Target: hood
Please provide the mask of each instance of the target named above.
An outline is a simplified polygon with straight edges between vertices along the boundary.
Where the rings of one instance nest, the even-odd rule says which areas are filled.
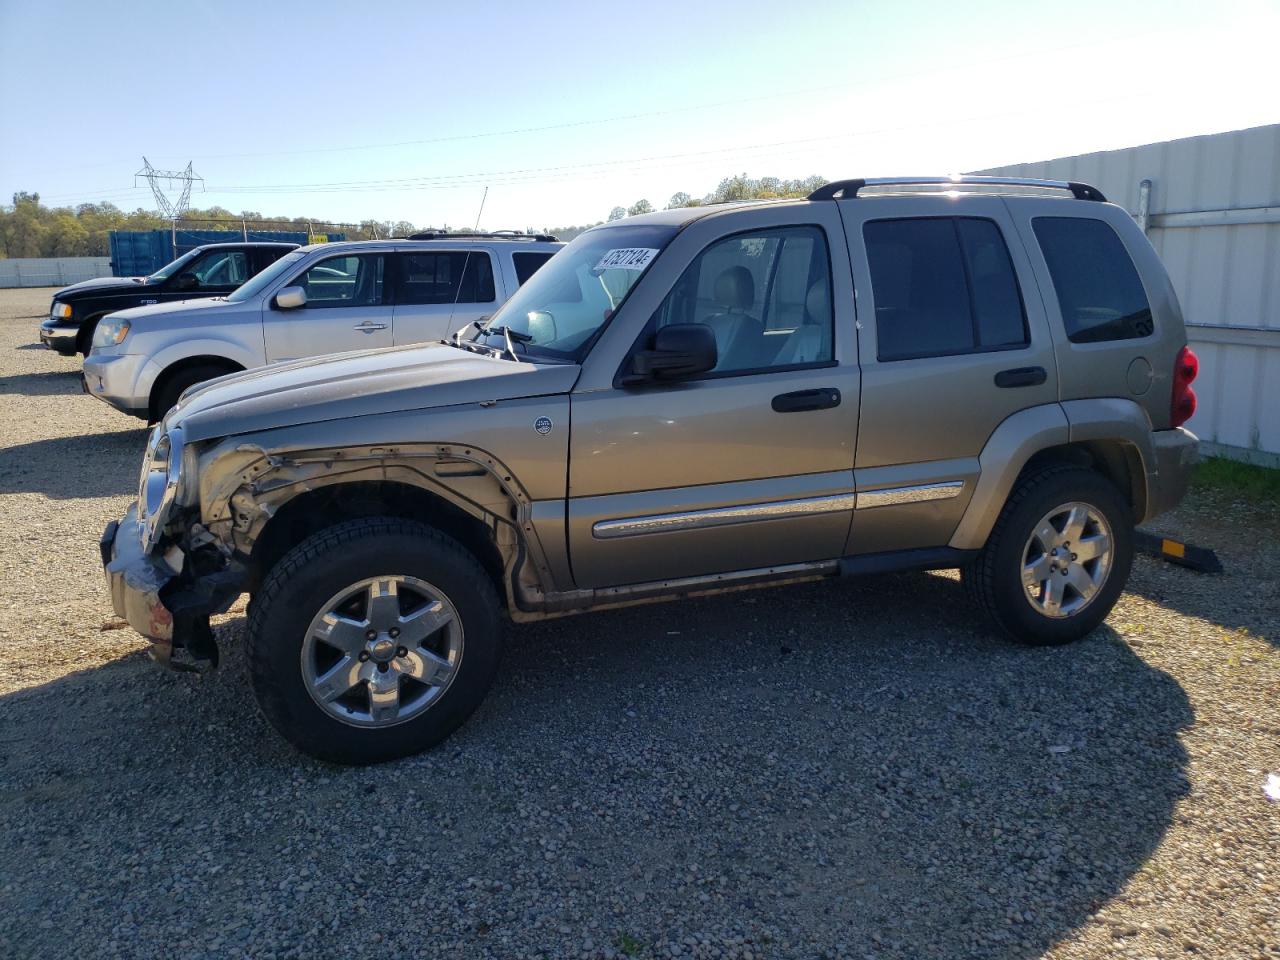
[[[122,292],[135,289],[140,286],[144,286],[146,282],[146,277],[103,277],[83,281],[72,284],[57,291],[54,295],[54,299],[58,299],[88,291],[96,293],[107,292],[114,288]]]
[[[111,316],[115,319],[123,319],[152,318],[165,315],[191,313],[199,311],[227,308],[228,304],[225,297],[206,297],[187,300],[171,301],[143,306],[133,307],[113,312]]]
[[[575,364],[539,364],[507,360],[440,344],[385,348],[275,364],[218,378],[186,394],[166,420],[170,426],[182,426],[187,442],[311,423],[419,409],[567,393],[576,381],[581,367]]]

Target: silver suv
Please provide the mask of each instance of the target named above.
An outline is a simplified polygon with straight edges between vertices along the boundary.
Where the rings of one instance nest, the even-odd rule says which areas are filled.
[[[447,343],[298,362],[230,377],[188,393],[151,435],[136,506],[104,532],[101,551],[116,611],[155,643],[159,657],[217,661],[209,619],[249,592],[248,653],[253,685],[265,716],[301,751],[358,764],[402,756],[436,744],[464,721],[487,693],[499,661],[502,616],[520,622],[663,598],[869,572],[959,567],[966,586],[1004,634],[1027,644],[1058,644],[1087,635],[1109,613],[1130,574],[1133,525],[1176,505],[1187,485],[1197,439],[1180,426],[1193,413],[1195,364],[1167,272],[1132,219],[1086,184],[975,179],[838,181],[801,200],[676,209],[606,224],[577,237],[486,323]]]
[[[118,311],[98,323],[83,369],[86,392],[130,414],[155,422],[194,384],[277,361],[441,339],[489,315],[562,246],[554,237],[516,234],[430,234],[399,241],[344,242],[303,247],[280,259],[226,296],[203,300],[188,300]]]

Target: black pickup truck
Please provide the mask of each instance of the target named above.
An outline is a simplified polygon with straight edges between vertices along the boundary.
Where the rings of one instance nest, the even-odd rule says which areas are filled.
[[[193,249],[150,276],[101,278],[74,284],[55,293],[48,316],[41,325],[40,341],[62,355],[88,354],[97,322],[105,315],[123,309],[170,301],[220,296],[229,293],[298,245],[284,242],[244,242],[204,245]]]

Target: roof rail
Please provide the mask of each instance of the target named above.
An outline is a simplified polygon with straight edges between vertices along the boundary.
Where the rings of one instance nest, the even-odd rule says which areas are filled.
[[[864,187],[920,186],[945,186],[966,187],[1004,186],[1027,188],[1049,188],[1068,192],[1076,199],[1106,203],[1106,197],[1095,187],[1080,182],[1042,179],[980,176],[939,176],[935,177],[903,177],[852,179],[831,182],[819,188],[809,195],[808,200],[832,200],[838,197],[846,199],[856,198]]]
[[[526,234],[513,231],[473,232],[449,232],[429,231],[410,235],[408,239],[415,240],[468,239],[533,241],[548,242],[560,242],[556,236],[548,234]]]

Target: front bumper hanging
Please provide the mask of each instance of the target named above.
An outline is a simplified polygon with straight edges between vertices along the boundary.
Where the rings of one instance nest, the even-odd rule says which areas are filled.
[[[226,611],[241,593],[246,578],[243,566],[233,562],[220,571],[195,577],[174,571],[163,558],[146,553],[140,542],[136,503],[130,507],[122,519],[108,523],[99,543],[104,570],[115,613],[154,645],[154,657],[167,665],[178,666],[172,659],[174,649],[185,649],[195,659],[217,664],[218,650],[209,623],[209,616]]]

